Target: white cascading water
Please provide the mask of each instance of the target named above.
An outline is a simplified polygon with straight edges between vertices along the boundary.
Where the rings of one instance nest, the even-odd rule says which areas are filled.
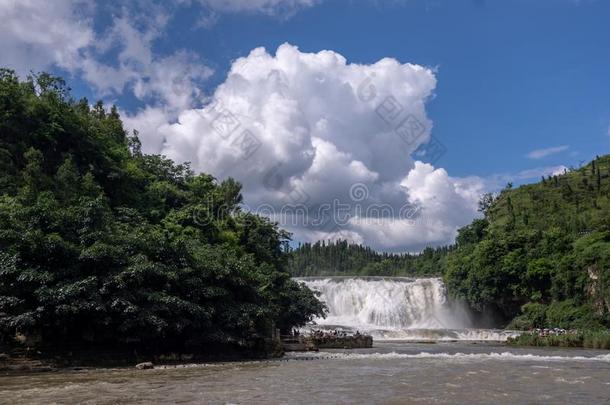
[[[417,340],[506,340],[513,332],[483,329],[471,329],[471,323],[468,311],[462,306],[448,300],[443,282],[438,278],[366,277],[329,277],[327,278],[303,278],[299,279],[312,289],[321,293],[320,298],[328,307],[328,316],[324,319],[315,319],[316,324],[321,327],[363,331],[371,334],[378,339]]]

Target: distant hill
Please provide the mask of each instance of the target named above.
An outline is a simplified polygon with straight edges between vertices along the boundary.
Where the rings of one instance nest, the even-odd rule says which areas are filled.
[[[481,202],[485,217],[460,230],[455,247],[448,256],[444,276],[450,294],[465,300],[476,310],[496,312],[508,320],[520,314],[513,322],[514,327],[552,326],[581,328],[598,327],[609,323],[610,297],[610,155],[605,155],[576,170],[568,170],[562,175],[546,177],[539,183],[513,188],[509,185],[497,196],[486,195]]]

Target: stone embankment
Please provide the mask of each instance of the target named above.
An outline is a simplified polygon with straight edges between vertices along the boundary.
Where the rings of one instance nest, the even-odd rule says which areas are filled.
[[[373,338],[369,335],[358,334],[358,335],[347,336],[323,337],[313,337],[311,338],[314,344],[319,348],[337,348],[346,349],[369,348],[373,347]]]
[[[317,351],[321,348],[330,349],[346,349],[369,348],[373,347],[373,340],[372,336],[358,333],[353,335],[349,335],[341,333],[315,332],[307,336],[298,335],[296,336],[286,336],[282,337],[282,343],[285,351]]]

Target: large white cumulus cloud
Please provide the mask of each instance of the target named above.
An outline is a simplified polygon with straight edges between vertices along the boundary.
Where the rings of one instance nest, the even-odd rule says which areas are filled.
[[[361,239],[368,241],[374,241],[375,245],[386,250],[399,251],[419,251],[428,246],[435,246],[447,244],[455,238],[457,229],[469,222],[477,215],[478,202],[481,194],[485,191],[482,179],[476,177],[463,179],[450,177],[443,168],[436,169],[431,165],[416,160],[414,167],[402,181],[400,185],[406,192],[409,203],[417,208],[418,214],[410,220],[403,218],[393,218],[386,221],[378,221],[357,217],[350,218],[350,226],[357,232]]]
[[[469,222],[475,214],[476,201],[482,188],[480,179],[452,179],[444,170],[413,161],[411,154],[430,139],[433,124],[426,116],[425,104],[433,94],[437,82],[433,70],[387,58],[372,64],[348,63],[343,56],[331,50],[308,54],[289,44],[281,45],[274,54],[260,47],[234,62],[224,82],[207,99],[200,88],[213,71],[201,63],[201,56],[184,48],[161,54],[155,51],[154,42],[163,37],[174,12],[182,6],[194,4],[217,13],[243,12],[285,16],[320,2],[316,0],[185,1],[170,5],[156,1],[136,2],[117,7],[113,4],[86,0],[57,0],[49,3],[41,0],[0,0],[0,65],[15,69],[22,76],[30,71],[59,68],[87,82],[98,96],[112,98],[131,93],[144,106],[135,113],[121,112],[128,129],[139,129],[145,153],[163,153],[178,161],[190,161],[196,170],[210,173],[221,179],[231,176],[243,183],[247,205],[276,219],[299,239],[345,238],[381,249],[416,251],[429,244],[451,243],[457,228]],[[307,219],[300,212],[282,211],[286,204],[306,206]],[[98,25],[101,14],[107,14],[106,24]],[[348,218],[342,212],[347,204]]]
[[[73,1],[59,0],[51,2],[45,2],[33,0],[0,0],[0,63],[5,67],[12,68],[22,75],[28,74],[32,70],[48,67],[50,63],[54,63],[63,68],[69,69],[77,65],[82,50],[93,42],[95,35],[91,27],[91,20],[82,16],[88,15],[92,5],[85,1]]]
[[[169,10],[153,2],[142,3],[146,13],[135,7],[120,7],[112,8],[112,4],[98,3],[88,0],[56,0],[51,2],[40,0],[0,0],[0,66],[11,68],[23,77],[29,73],[58,68],[82,77],[99,95],[105,97],[122,95],[127,89],[138,99],[148,103],[161,104],[168,114],[190,107],[194,99],[202,95],[196,84],[208,78],[212,73],[211,69],[201,64],[196,54],[183,50],[178,50],[171,54],[162,56],[153,53],[153,42],[161,36],[167,23]],[[112,9],[109,25],[100,30],[94,29],[95,18],[104,13],[108,13]]]
[[[195,170],[211,173],[220,178],[233,177],[243,183],[247,203],[254,209],[264,206],[275,213],[274,217],[301,240],[340,237],[366,243],[381,249],[414,251],[426,245],[451,242],[457,228],[470,221],[474,214],[481,182],[450,178],[444,170],[435,170],[432,166],[414,162],[410,155],[430,138],[432,123],[426,116],[425,103],[432,96],[436,83],[434,71],[421,66],[401,63],[394,59],[386,58],[369,65],[348,63],[344,57],[333,51],[306,53],[291,45],[283,44],[273,55],[263,48],[258,48],[234,62],[225,82],[218,87],[204,108],[183,111],[174,123],[165,122],[163,110],[148,109],[127,118],[128,125],[138,128],[146,151],[164,154],[178,161],[191,161]],[[323,225],[297,222],[278,214],[283,205],[303,203],[315,217],[323,206],[334,203],[349,205],[350,218]],[[405,205],[418,206],[418,220],[408,220],[398,215]],[[355,184],[363,193],[354,197]]]

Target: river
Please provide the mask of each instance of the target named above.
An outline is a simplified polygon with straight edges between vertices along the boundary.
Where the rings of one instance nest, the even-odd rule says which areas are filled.
[[[282,359],[263,361],[158,367],[152,370],[137,370],[129,368],[65,371],[15,376],[0,376],[0,403],[13,404],[85,403],[94,404],[152,403],[265,404],[329,404],[482,403],[575,403],[600,404],[610,402],[610,352],[598,350],[507,347],[502,341],[514,331],[473,329],[468,312],[446,298],[443,284],[439,279],[334,278],[304,280],[307,284],[321,292],[330,309],[329,318],[317,320],[317,328],[367,331],[376,337],[373,349],[327,350],[305,353],[289,353]]]
[[[105,404],[156,404],[175,403],[198,404],[314,404],[318,403],[349,404],[383,403],[388,404],[419,403],[574,403],[597,404],[607,403],[610,398],[610,355],[607,351],[579,350],[516,349],[496,345],[455,342],[430,344],[395,342],[377,342],[374,348],[351,351],[331,350],[314,353],[292,353],[282,360],[173,367],[152,370],[116,369],[48,373],[0,378],[0,402],[8,404],[70,404],[74,403]]]

